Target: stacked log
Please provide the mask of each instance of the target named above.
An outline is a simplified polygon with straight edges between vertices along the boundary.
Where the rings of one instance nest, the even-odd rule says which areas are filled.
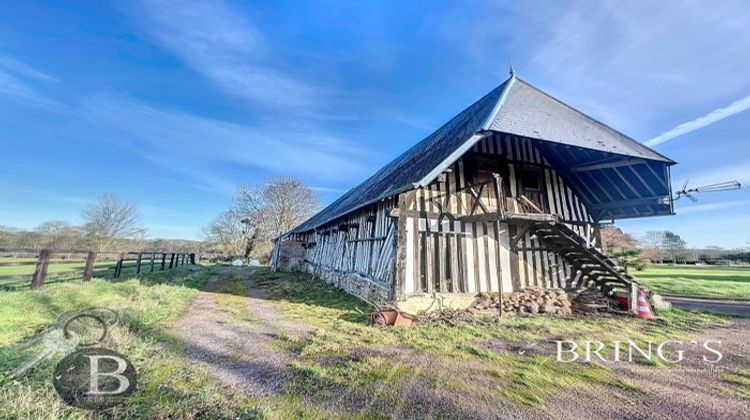
[[[481,323],[497,321],[498,317],[502,315],[515,314],[526,316],[544,315],[549,316],[570,316],[575,313],[594,314],[605,312],[618,312],[616,302],[595,289],[581,289],[569,290],[532,287],[516,292],[499,294],[479,293],[470,307],[466,309],[455,309],[445,308],[424,314],[420,314],[419,318],[420,322],[438,322],[452,325],[457,322]]]
[[[575,298],[572,302],[572,307],[575,312],[582,313],[593,314],[603,312],[612,312],[617,310],[617,303],[611,298],[606,296],[597,290],[595,289],[583,289],[577,293]]]
[[[547,289],[535,287],[531,287],[519,292],[503,293],[503,295],[480,293],[472,307],[479,310],[486,309],[502,310],[503,313],[541,314],[558,315],[572,315],[572,302],[570,296],[565,290],[559,289]]]

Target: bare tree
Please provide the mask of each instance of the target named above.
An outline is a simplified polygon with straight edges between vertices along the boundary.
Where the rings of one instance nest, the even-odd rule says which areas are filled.
[[[640,241],[640,245],[643,250],[643,256],[652,261],[657,261],[661,262],[664,258],[663,246],[664,240],[663,240],[665,231],[648,231]]]
[[[90,246],[99,251],[111,249],[119,240],[130,239],[140,239],[145,236],[146,230],[140,223],[136,206],[131,203],[123,201],[111,194],[105,194],[90,205],[83,213],[84,224],[83,230]]]
[[[215,248],[225,255],[233,257],[243,255],[246,248],[247,236],[244,231],[245,227],[242,221],[242,217],[234,207],[223,212],[216,218],[203,228],[204,235],[208,241],[213,243]]]
[[[82,241],[82,233],[80,229],[65,221],[49,221],[41,224],[34,230],[38,233],[42,235],[42,247],[58,251],[70,251],[74,250],[80,246]]]
[[[12,248],[15,246],[15,242],[16,236],[18,232],[18,229],[8,226],[0,225],[0,248]]]
[[[272,178],[257,186],[241,186],[231,208],[226,211],[204,228],[207,238],[216,244],[230,256],[251,256],[265,263],[269,260],[272,247],[272,239],[290,230],[313,215],[319,206],[318,198],[312,190],[296,178]]]
[[[296,178],[273,178],[256,187],[240,186],[236,206],[238,212],[245,215],[251,224],[256,227],[269,238],[278,236],[290,230],[314,214],[319,206],[318,198],[312,190]]]

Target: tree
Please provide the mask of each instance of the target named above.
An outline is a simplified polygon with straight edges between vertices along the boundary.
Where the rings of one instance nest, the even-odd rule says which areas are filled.
[[[206,226],[202,229],[207,240],[213,243],[215,248],[223,254],[232,257],[243,255],[246,248],[246,235],[243,233],[245,228],[242,222],[242,218],[234,206],[223,212]]]
[[[646,267],[646,261],[642,256],[642,251],[635,248],[627,248],[623,247],[621,248],[615,248],[610,255],[610,257],[616,260],[619,266],[623,268],[626,274],[629,274],[630,267],[632,267],[639,271]]]
[[[686,247],[686,243],[679,235],[674,233],[670,231],[665,231],[663,236],[662,243],[662,249],[665,251],[672,261],[673,265],[676,262],[677,257],[683,254]]]
[[[272,178],[256,186],[240,186],[231,207],[204,228],[205,237],[229,256],[250,256],[264,262],[269,261],[272,248],[272,240],[282,234],[287,232],[312,216],[318,208],[318,198],[312,190],[296,178]]]
[[[602,244],[602,249],[606,254],[609,250],[613,250],[616,248],[631,248],[635,246],[636,240],[629,234],[624,232],[619,228],[609,225],[601,228],[600,233]]]
[[[661,262],[664,258],[663,248],[664,238],[664,231],[648,231],[641,240],[640,244],[642,251],[642,256],[652,261],[657,261]]]
[[[313,215],[319,207],[318,198],[312,190],[296,178],[272,178],[258,186],[241,186],[238,190],[237,211],[245,214],[249,224],[257,228],[270,239],[287,232]]]
[[[34,230],[38,233],[42,235],[42,247],[56,251],[70,251],[74,250],[80,246],[82,241],[82,234],[80,229],[65,221],[49,221],[41,224]]]
[[[109,250],[119,241],[127,239],[133,240],[142,239],[147,231],[140,223],[136,206],[131,203],[123,201],[111,194],[105,194],[90,205],[82,214],[84,221],[83,231],[89,245],[98,251]]]
[[[16,237],[18,230],[12,227],[8,226],[0,225],[0,248],[13,248]]]

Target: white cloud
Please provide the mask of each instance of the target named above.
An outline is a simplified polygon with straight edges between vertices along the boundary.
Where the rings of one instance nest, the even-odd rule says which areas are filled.
[[[234,164],[264,170],[274,174],[297,175],[309,180],[338,180],[343,176],[356,176],[360,171],[355,158],[364,154],[361,150],[309,127],[284,126],[283,122],[254,126],[241,125],[197,116],[178,111],[158,109],[128,98],[107,96],[99,96],[87,100],[81,112],[81,116],[91,128],[90,132],[102,141],[112,142],[145,158],[156,164],[187,174],[204,183],[200,187],[207,190],[229,194],[234,193],[235,183],[218,175],[222,164]]]
[[[27,64],[13,58],[6,56],[0,55],[0,68],[4,68],[11,72],[22,75],[27,78],[34,79],[46,82],[56,82],[60,80]]]
[[[33,86],[31,82],[53,82],[58,80],[53,77],[48,75],[36,69],[31,66],[9,57],[0,55],[0,93],[4,97],[26,105],[38,107],[53,111],[60,110],[62,106],[59,102],[41,93]]]
[[[587,0],[572,2],[531,1],[509,6],[503,2],[483,1],[468,18],[465,12],[446,14],[443,29],[445,36],[466,54],[477,62],[482,71],[502,75],[512,59],[519,75],[577,107],[637,138],[654,135],[655,127],[664,127],[676,115],[697,114],[709,103],[720,103],[750,89],[750,83],[746,76],[750,63],[750,37],[747,30],[750,12],[745,0],[690,2],[689,6],[676,2],[657,2],[646,0],[615,2]],[[501,44],[507,54],[496,54]]]
[[[694,187],[736,180],[744,186],[750,184],[750,162],[746,162],[715,169],[690,173],[680,179],[689,180],[689,186]]]
[[[719,108],[713,111],[708,114],[678,125],[672,129],[657,136],[647,141],[646,144],[650,146],[655,146],[666,142],[672,139],[702,128],[728,117],[744,111],[750,108],[750,95],[749,95],[734,102],[728,106],[723,108]]]
[[[228,94],[245,98],[257,104],[273,107],[308,107],[318,104],[321,93],[318,89],[289,75],[287,71],[274,64],[274,52],[267,44],[262,33],[254,28],[248,19],[222,2],[191,1],[181,2],[158,0],[143,0],[149,22],[148,29],[160,43],[194,69],[215,83]]]

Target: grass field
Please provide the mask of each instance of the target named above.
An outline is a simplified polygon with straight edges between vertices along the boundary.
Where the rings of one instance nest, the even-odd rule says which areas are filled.
[[[206,417],[241,418],[248,409],[231,397],[210,380],[206,372],[186,359],[182,343],[168,327],[183,312],[210,275],[210,268],[204,268],[195,274],[182,267],[171,271],[142,275],[140,280],[130,279],[114,282],[96,279],[87,284],[72,282],[54,284],[39,291],[0,292],[0,373],[9,371],[31,354],[17,350],[17,344],[55,322],[56,317],[65,311],[80,310],[95,306],[103,306],[117,310],[121,315],[121,321],[112,331],[108,347],[125,355],[138,367],[139,389],[127,404],[107,413],[110,417],[175,418]],[[82,419],[93,418],[94,414],[64,405],[50,383],[55,364],[63,357],[59,355],[50,361],[42,363],[18,381],[0,377],[0,418],[51,418]]]
[[[398,384],[418,382],[449,392],[484,395],[510,400],[522,406],[544,406],[546,400],[570,388],[599,386],[620,392],[643,392],[627,380],[613,376],[609,368],[596,365],[545,365],[543,356],[525,357],[487,350],[483,342],[523,342],[546,339],[552,336],[606,338],[624,336],[638,341],[677,337],[725,322],[721,317],[678,311],[665,314],[660,323],[610,318],[590,319],[513,318],[494,324],[480,325],[460,324],[453,326],[428,324],[406,329],[370,327],[369,321],[370,306],[331,286],[302,275],[270,273],[267,269],[255,269],[250,276],[262,287],[284,316],[313,328],[314,334],[304,339],[279,331],[278,346],[296,357],[293,379],[280,395],[252,401],[218,386],[201,366],[187,361],[184,344],[170,327],[205,285],[213,269],[204,267],[197,274],[181,268],[166,272],[143,275],[139,278],[113,282],[95,279],[90,283],[71,282],[54,284],[40,291],[0,292],[0,372],[9,370],[28,354],[17,351],[15,345],[52,323],[60,312],[102,305],[122,312],[122,322],[114,329],[109,347],[126,355],[139,369],[139,390],[126,404],[107,411],[105,417],[187,418],[328,417],[327,412],[313,410],[302,400],[325,402],[345,390],[353,395],[371,393],[379,403],[405,404]],[[59,400],[49,380],[58,357],[36,368],[21,380],[0,382],[0,418],[90,418],[92,414],[65,405]],[[244,299],[247,292],[243,276],[231,276],[215,289],[217,302],[237,323],[251,323],[255,321]],[[449,370],[414,369],[397,354],[420,356],[441,361]],[[486,389],[485,380],[507,384]]]
[[[750,299],[750,268],[713,266],[683,266],[653,265],[642,271],[632,273],[647,286],[656,292],[667,295],[684,296],[731,298]]]
[[[0,276],[15,276],[10,279],[0,279],[0,290],[22,290],[29,287],[32,275],[35,269],[35,264],[25,265],[2,265],[9,263],[35,263],[37,258],[26,258],[0,257]],[[48,267],[45,283],[50,284],[80,279],[81,275],[73,273],[62,273],[72,270],[82,272],[86,262],[66,262],[53,259]],[[93,277],[110,279],[113,275],[116,261],[108,260],[95,261]],[[122,272],[122,278],[128,278],[135,275],[134,261],[125,261]],[[144,256],[142,271],[150,271],[150,260]],[[160,257],[155,263],[155,270],[159,270],[161,263]]]

